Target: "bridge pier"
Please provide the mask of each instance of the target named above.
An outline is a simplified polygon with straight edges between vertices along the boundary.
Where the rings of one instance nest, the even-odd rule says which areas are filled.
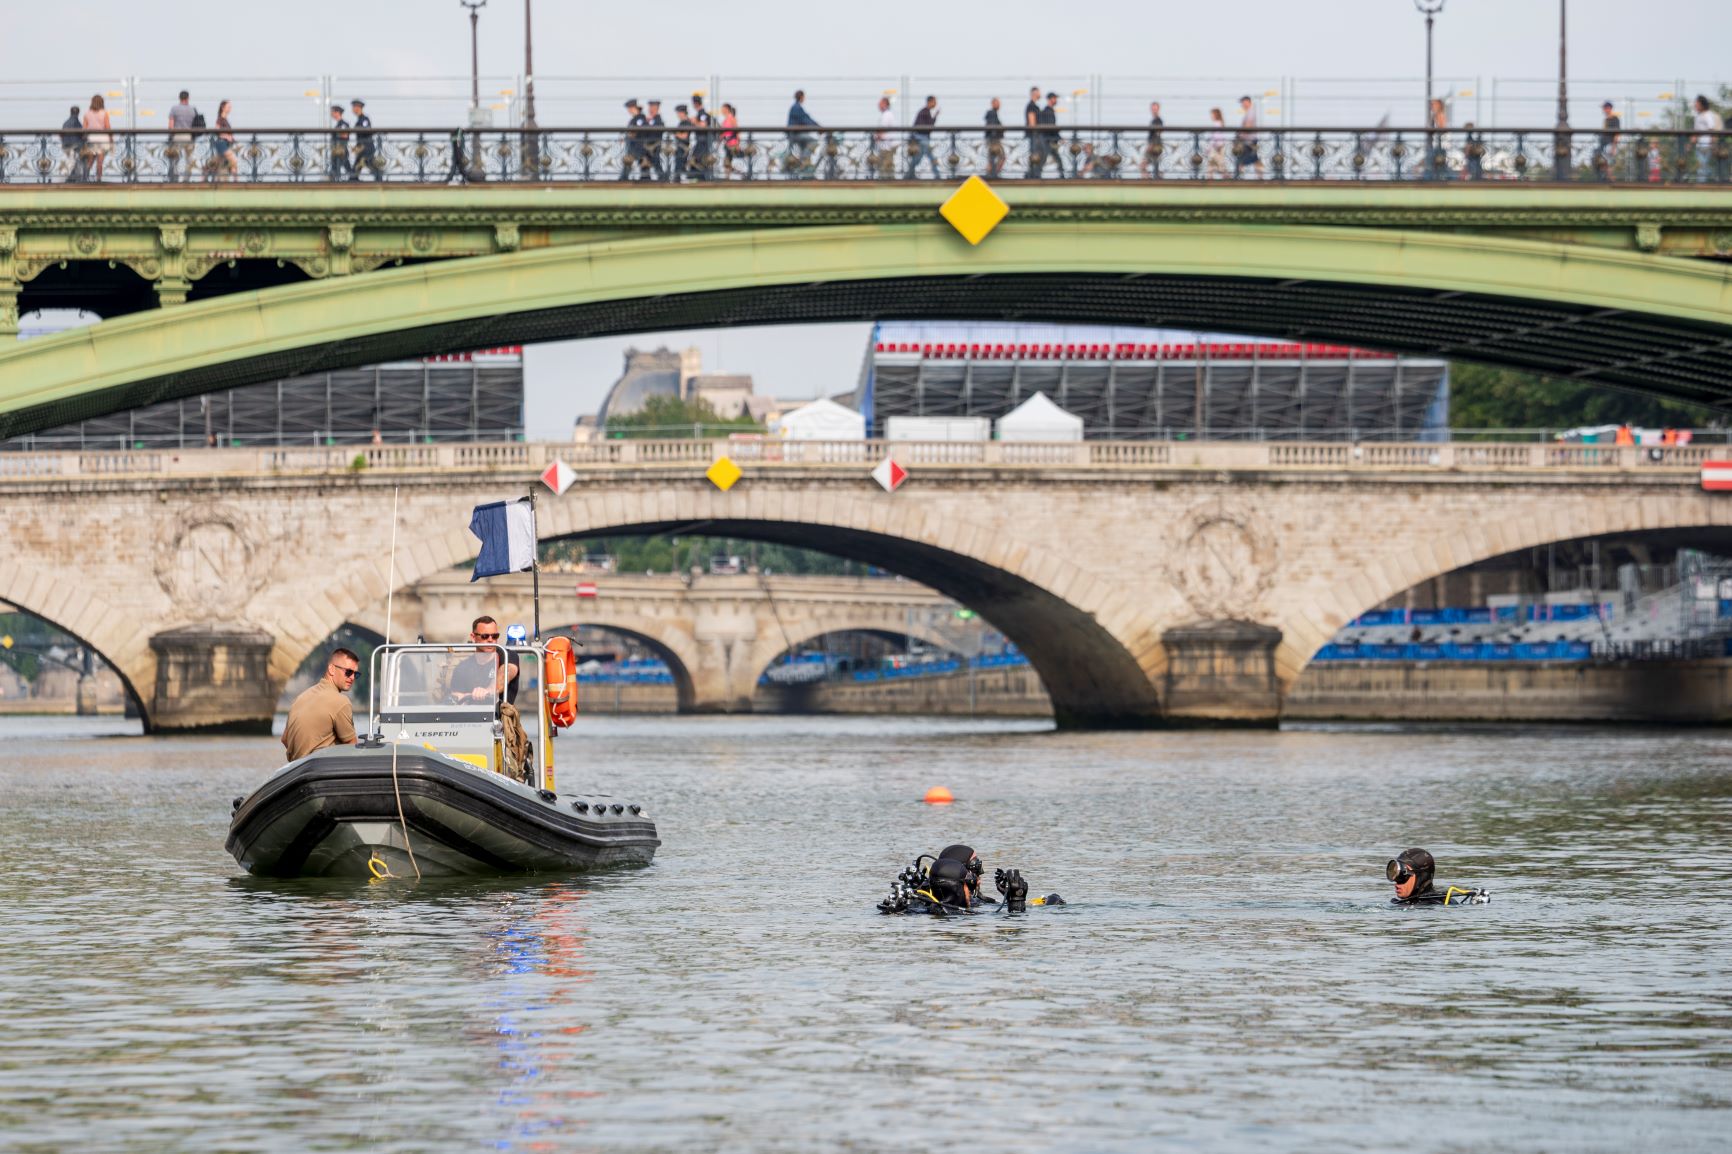
[[[1279,724],[1281,689],[1273,655],[1283,636],[1279,629],[1249,621],[1225,620],[1193,623],[1167,630],[1162,634],[1168,657],[1164,697],[1166,722],[1176,726],[1216,727],[1233,726],[1273,728]]]
[[[269,659],[275,640],[270,633],[244,626],[190,626],[153,635],[148,643],[156,656],[156,678],[152,703],[147,716],[148,732],[177,732],[270,734],[279,690],[269,675]]]

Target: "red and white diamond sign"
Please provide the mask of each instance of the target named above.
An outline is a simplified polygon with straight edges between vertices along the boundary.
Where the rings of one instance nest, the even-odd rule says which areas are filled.
[[[1702,463],[1701,486],[1704,490],[1715,491],[1732,490],[1732,460],[1707,460]]]
[[[872,470],[871,477],[887,492],[894,492],[908,477],[908,471],[892,459],[887,457]]]
[[[561,460],[556,458],[541,474],[541,481],[557,495],[561,496],[575,481],[575,472]]]

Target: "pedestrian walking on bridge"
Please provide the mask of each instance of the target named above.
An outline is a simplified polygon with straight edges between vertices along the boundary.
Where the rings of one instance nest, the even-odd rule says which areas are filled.
[[[92,96],[83,118],[83,127],[85,131],[84,149],[87,164],[86,171],[87,178],[98,183],[102,182],[104,162],[113,144],[110,116],[106,108],[103,95],[99,93]]]
[[[791,176],[801,178],[812,176],[816,167],[811,158],[816,143],[814,134],[797,131],[788,133],[789,148],[788,165]],[[804,107],[804,90],[796,90],[787,117],[787,126],[792,129],[813,128],[821,127]]]
[[[914,131],[910,138],[910,159],[904,179],[913,179],[923,158],[927,162],[933,179],[938,179],[940,175],[932,148],[932,130],[936,124],[938,113],[938,98],[934,95],[929,95],[921,109],[917,112],[914,123]]]
[[[378,181],[384,181],[384,165],[378,158],[378,143],[370,117],[366,114],[364,101],[356,99],[351,102],[355,143],[354,170],[349,178],[353,181],[358,181],[363,173],[370,173]]]
[[[329,142],[328,179],[334,183],[353,177],[353,167],[349,156],[350,134],[350,124],[344,117],[342,105],[332,104],[329,109],[333,128]]]
[[[987,157],[987,179],[996,179],[1002,175],[1006,157],[1005,134],[1000,116],[1001,102],[999,98],[993,97],[983,118],[984,129],[983,140]]]
[[[171,133],[165,153],[168,183],[190,180],[195,142],[194,131],[205,126],[204,118],[191,103],[188,90],[180,90],[177,104],[170,108],[168,117]]]
[[[63,123],[60,138],[62,149],[69,162],[67,183],[82,183],[87,179],[88,161],[80,107],[73,105],[67,120]]]

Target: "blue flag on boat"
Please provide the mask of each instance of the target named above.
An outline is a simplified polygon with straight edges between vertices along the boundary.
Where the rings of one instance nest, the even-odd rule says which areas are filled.
[[[527,498],[477,505],[473,511],[469,529],[482,543],[474,567],[471,580],[532,569],[536,558],[536,542],[533,509]]]

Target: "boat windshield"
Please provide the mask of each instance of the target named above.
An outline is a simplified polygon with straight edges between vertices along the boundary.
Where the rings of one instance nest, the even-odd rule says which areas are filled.
[[[411,648],[392,648],[385,656],[379,685],[381,713],[389,714],[427,712],[447,712],[454,706],[493,713],[493,701],[485,694],[478,701],[458,690],[486,685],[489,672],[497,667],[498,653],[479,653],[476,647],[417,647]]]

